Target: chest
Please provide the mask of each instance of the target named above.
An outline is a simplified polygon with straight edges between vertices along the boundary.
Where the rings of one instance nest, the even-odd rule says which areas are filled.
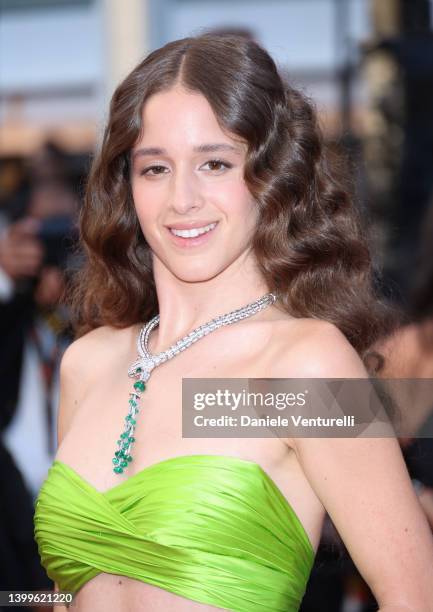
[[[269,456],[270,439],[262,439],[188,438],[182,437],[182,378],[246,378],[273,376],[268,361],[268,338],[266,328],[251,326],[247,331],[246,326],[240,330],[228,329],[204,338],[170,360],[163,363],[154,369],[138,402],[139,411],[137,415],[134,433],[135,440],[131,448],[133,459],[127,471],[130,476],[143,467],[173,455],[201,453],[232,454],[239,456],[251,455],[253,447],[257,449],[254,458],[261,459],[261,454]],[[75,467],[82,474],[99,474],[97,486],[101,491],[119,482],[119,476],[112,473],[112,460],[118,447],[117,441],[125,428],[125,419],[129,410],[128,404],[135,380],[128,376],[128,368],[137,355],[131,353],[129,362],[124,359],[114,360],[104,376],[93,381],[79,397],[79,401],[70,427],[58,451],[57,457]],[[106,465],[108,470],[101,470],[101,465]]]

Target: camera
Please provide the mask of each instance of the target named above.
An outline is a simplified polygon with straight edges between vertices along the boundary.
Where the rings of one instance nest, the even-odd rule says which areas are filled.
[[[68,215],[53,215],[42,220],[39,230],[36,234],[36,238],[40,240],[45,250],[45,254],[43,264],[45,266],[55,266],[65,270],[68,258],[71,248],[78,237],[78,230],[74,219]]]

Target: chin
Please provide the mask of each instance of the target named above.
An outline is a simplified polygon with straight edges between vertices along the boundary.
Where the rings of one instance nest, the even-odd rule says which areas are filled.
[[[203,266],[203,267],[192,268],[188,270],[184,268],[180,269],[171,269],[172,274],[177,278],[182,281],[191,283],[198,282],[204,282],[210,280],[219,274],[222,270],[218,268],[218,269],[213,270]]]
[[[174,257],[165,255],[159,256],[154,252],[154,262],[158,267],[161,266],[167,270],[176,278],[186,283],[203,282],[213,279],[233,264],[237,258],[235,253],[232,257],[226,257],[222,260],[217,254],[221,255],[221,248],[218,253],[207,253],[200,256],[199,254],[192,256],[178,256]]]

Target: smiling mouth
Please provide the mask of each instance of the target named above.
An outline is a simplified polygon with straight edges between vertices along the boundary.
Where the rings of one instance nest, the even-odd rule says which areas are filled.
[[[207,233],[215,228],[218,222],[214,222],[205,226],[197,228],[185,229],[181,229],[169,228],[169,231],[174,235],[183,238],[194,238]]]

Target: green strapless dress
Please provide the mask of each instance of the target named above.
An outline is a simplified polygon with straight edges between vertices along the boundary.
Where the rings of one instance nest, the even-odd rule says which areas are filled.
[[[42,563],[49,577],[59,585],[60,590],[76,591],[101,572],[124,576],[154,585],[191,600],[238,612],[296,612],[300,605],[314,560],[314,550],[301,522],[275,483],[259,465],[251,461],[222,455],[188,455],[169,458],[149,466],[104,492],[99,492],[70,467],[55,459],[37,497],[34,517],[35,537]]]

